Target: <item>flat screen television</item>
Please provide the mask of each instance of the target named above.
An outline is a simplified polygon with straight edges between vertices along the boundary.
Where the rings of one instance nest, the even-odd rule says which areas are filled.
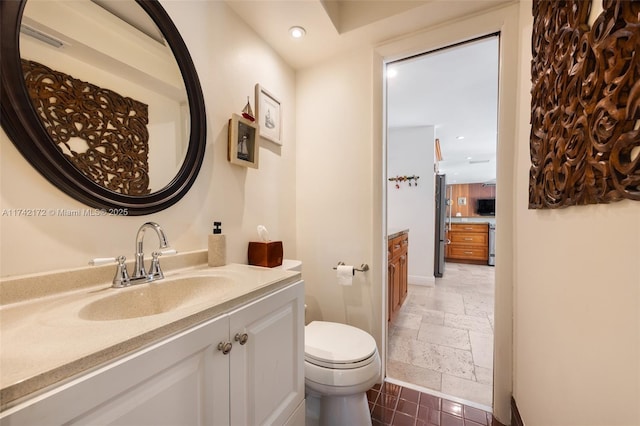
[[[476,206],[476,214],[483,216],[495,216],[495,199],[478,199]]]

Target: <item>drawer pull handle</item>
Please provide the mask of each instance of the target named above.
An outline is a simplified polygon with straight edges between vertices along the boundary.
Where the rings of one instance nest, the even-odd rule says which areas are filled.
[[[240,343],[240,345],[243,345],[247,343],[248,338],[248,334],[246,333],[241,333],[243,334],[238,333],[234,336],[234,340]]]
[[[472,254],[474,253],[470,251],[466,251],[463,253],[468,254]]]
[[[223,353],[225,355],[226,355],[231,351],[232,347],[232,343],[230,342],[220,342],[217,347],[217,349]]]
[[[465,241],[471,241],[474,239],[472,238],[464,238]]]

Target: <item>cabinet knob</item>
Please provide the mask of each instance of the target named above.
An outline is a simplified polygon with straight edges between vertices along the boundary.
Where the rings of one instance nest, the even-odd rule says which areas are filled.
[[[231,351],[232,347],[232,343],[230,342],[220,342],[217,347],[217,348],[220,352],[221,350],[223,354],[226,355]]]
[[[235,341],[240,343],[240,345],[245,345],[248,340],[248,334],[246,333],[241,333],[243,334],[237,333],[236,334],[234,338]]]

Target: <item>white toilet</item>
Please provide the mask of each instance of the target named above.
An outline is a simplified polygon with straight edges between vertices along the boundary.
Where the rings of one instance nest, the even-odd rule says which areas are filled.
[[[314,321],[305,326],[305,380],[306,402],[306,426],[363,425],[372,425],[366,393],[379,379],[381,363],[375,340],[369,333],[350,325],[321,321]],[[300,261],[285,260],[281,268],[300,271],[302,265]]]
[[[379,379],[381,363],[376,344],[372,336],[362,330],[348,325],[321,321],[313,321],[305,327],[305,386],[307,401],[307,425],[314,423],[321,425],[372,425],[366,393]]]

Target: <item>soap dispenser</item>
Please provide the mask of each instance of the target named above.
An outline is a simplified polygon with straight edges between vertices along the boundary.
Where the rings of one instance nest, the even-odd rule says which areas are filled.
[[[213,222],[213,234],[208,236],[208,266],[213,267],[224,266],[226,263],[226,241],[225,236],[222,232],[222,226],[221,222]]]

